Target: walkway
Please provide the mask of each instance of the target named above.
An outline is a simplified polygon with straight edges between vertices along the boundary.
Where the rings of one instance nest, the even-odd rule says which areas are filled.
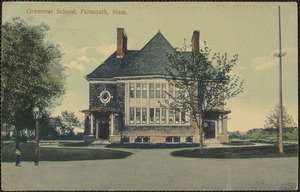
[[[40,162],[39,166],[35,167],[32,162],[22,162],[22,167],[17,167],[12,163],[2,163],[2,189],[5,190],[182,190],[186,189],[195,190],[264,190],[289,189],[294,189],[298,181],[298,158],[266,158],[244,159],[205,159],[174,157],[170,155],[170,152],[181,149],[121,149],[135,153],[125,159],[113,160],[69,161],[65,162]]]

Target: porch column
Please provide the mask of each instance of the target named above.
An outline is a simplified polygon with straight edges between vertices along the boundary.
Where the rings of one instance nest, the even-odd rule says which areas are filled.
[[[94,114],[92,112],[91,117],[91,135],[93,135],[94,123]]]
[[[113,136],[114,134],[114,116],[115,116],[112,112],[110,115],[110,122],[111,120],[110,125],[111,131],[110,135]]]
[[[215,125],[215,137],[217,140],[217,138],[219,134],[219,115],[217,119],[215,122],[216,122]]]
[[[224,124],[223,120],[224,122],[223,114],[221,114],[221,133],[219,134],[223,135],[224,131]]]
[[[100,121],[96,120],[96,139],[100,138],[99,137],[98,134],[99,136],[99,122]]]

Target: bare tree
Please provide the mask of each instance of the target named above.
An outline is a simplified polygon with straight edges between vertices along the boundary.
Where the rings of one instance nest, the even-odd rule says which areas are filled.
[[[198,128],[200,137],[200,150],[203,154],[203,128],[202,124],[203,120],[203,114],[210,109],[223,108],[227,100],[238,95],[242,90],[243,81],[240,81],[239,77],[231,72],[238,59],[238,54],[234,55],[232,59],[229,59],[226,53],[223,55],[216,53],[211,57],[211,50],[206,46],[198,51],[188,51],[186,44],[180,49],[176,48],[174,52],[168,56],[169,65],[164,66],[169,74],[166,77],[169,83],[173,85],[180,90],[177,94],[173,95],[167,92],[170,100],[165,100],[165,105],[174,110],[181,112],[188,112]]]

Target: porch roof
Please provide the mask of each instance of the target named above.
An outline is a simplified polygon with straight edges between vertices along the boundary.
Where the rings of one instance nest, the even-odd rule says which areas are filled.
[[[202,112],[204,113],[211,113],[224,114],[228,114],[232,112],[230,110],[216,109],[207,109]],[[197,114],[201,113],[201,111],[197,111]]]
[[[86,114],[97,113],[110,113],[108,114],[113,113],[118,113],[122,112],[122,111],[114,109],[104,108],[92,108],[94,109],[90,109],[82,110],[81,112]]]

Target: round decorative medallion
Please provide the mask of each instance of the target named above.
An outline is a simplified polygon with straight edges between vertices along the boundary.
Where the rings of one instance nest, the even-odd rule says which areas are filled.
[[[101,102],[105,104],[110,102],[110,101],[112,97],[110,93],[110,92],[105,89],[105,90],[101,92],[99,97]]]
[[[208,123],[206,121],[204,124],[204,127],[207,127],[208,125]]]

